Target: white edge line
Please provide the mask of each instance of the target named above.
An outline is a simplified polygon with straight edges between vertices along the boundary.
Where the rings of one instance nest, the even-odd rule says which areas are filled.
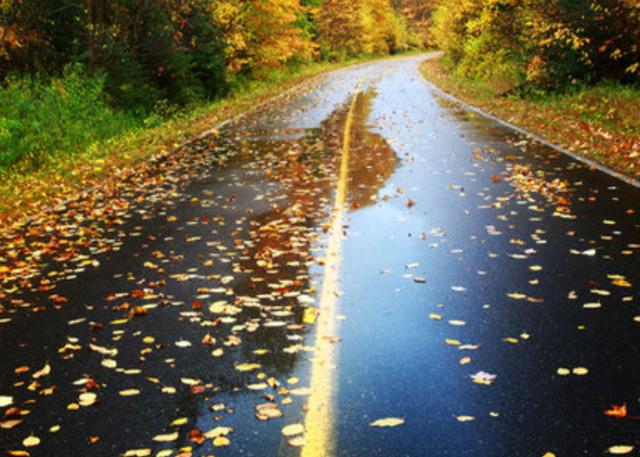
[[[640,189],[640,180],[633,178],[604,165],[594,160],[582,156],[556,144],[552,143],[541,136],[509,122],[494,115],[476,106],[469,104],[441,89],[433,83],[425,78],[420,71],[423,81],[441,96],[453,102],[467,110],[474,112],[499,124],[526,136],[552,149],[562,153],[580,162],[636,188]]]

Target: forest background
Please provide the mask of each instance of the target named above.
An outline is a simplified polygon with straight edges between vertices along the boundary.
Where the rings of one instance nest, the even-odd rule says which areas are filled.
[[[562,137],[568,127],[553,130],[554,123],[577,125],[577,147],[600,155],[595,158],[632,174],[637,173],[640,100],[640,3],[636,0],[156,0],[0,0],[0,178],[6,182],[14,177],[59,167],[73,171],[77,162],[98,162],[120,149],[129,158],[134,150],[146,151],[150,133],[164,140],[182,129],[187,136],[212,120],[206,114],[223,108],[232,113],[296,76],[316,73],[347,61],[429,48],[444,50],[444,58],[424,65],[424,74],[443,88],[529,128]],[[616,145],[608,144],[614,134]]]

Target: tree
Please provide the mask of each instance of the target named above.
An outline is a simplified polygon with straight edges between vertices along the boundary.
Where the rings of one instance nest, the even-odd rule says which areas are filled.
[[[261,68],[271,68],[281,66],[292,60],[298,59],[305,60],[311,57],[316,49],[309,35],[299,26],[309,9],[302,6],[299,0],[216,0],[213,12],[214,20],[222,32],[226,49],[225,53],[228,67],[234,72],[251,71]]]
[[[349,55],[353,55],[361,51],[364,28],[362,22],[362,14],[363,0],[325,0],[320,8],[317,19],[317,23],[320,39],[321,46],[324,53],[332,57]]]
[[[624,82],[637,82],[640,74],[640,4],[627,0],[476,0],[462,0],[457,2],[441,1],[434,14],[432,32],[436,42],[447,54],[446,60],[452,69],[460,75],[474,79],[490,80],[504,83],[505,88],[527,84],[545,88],[564,86],[580,81],[590,83],[607,77]]]

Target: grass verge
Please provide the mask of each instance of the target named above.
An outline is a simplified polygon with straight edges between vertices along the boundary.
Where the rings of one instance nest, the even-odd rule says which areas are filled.
[[[154,156],[168,153],[178,145],[217,125],[294,86],[321,73],[353,64],[373,60],[377,56],[365,56],[350,61],[336,63],[324,62],[311,64],[298,68],[272,72],[265,78],[248,82],[242,85],[227,98],[194,107],[161,122],[154,127],[134,126],[108,139],[97,141],[82,149],[69,154],[65,151],[51,151],[52,160],[45,160],[36,168],[18,165],[0,168],[0,227],[10,225],[44,209],[54,207],[57,201],[63,200],[87,188],[98,185],[124,169],[134,167]]]
[[[640,115],[640,89],[611,82],[606,82],[593,86],[579,86],[563,93],[539,93],[531,95],[501,95],[490,84],[462,79],[447,72],[439,60],[430,60],[420,66],[423,76],[444,91],[453,95],[469,104],[482,109],[500,118],[534,133],[579,155],[593,160],[633,178],[640,179]]]

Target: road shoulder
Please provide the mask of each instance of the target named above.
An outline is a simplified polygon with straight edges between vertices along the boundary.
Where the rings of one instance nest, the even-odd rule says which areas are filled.
[[[584,119],[581,113],[569,108],[562,110],[535,100],[503,96],[496,96],[478,86],[472,86],[446,72],[438,60],[431,60],[423,63],[419,69],[423,78],[444,94],[447,98],[481,114],[493,118],[503,124],[527,134],[534,136],[539,140],[590,166],[627,182],[637,187],[640,183],[640,136],[631,129],[615,129],[601,121]]]

